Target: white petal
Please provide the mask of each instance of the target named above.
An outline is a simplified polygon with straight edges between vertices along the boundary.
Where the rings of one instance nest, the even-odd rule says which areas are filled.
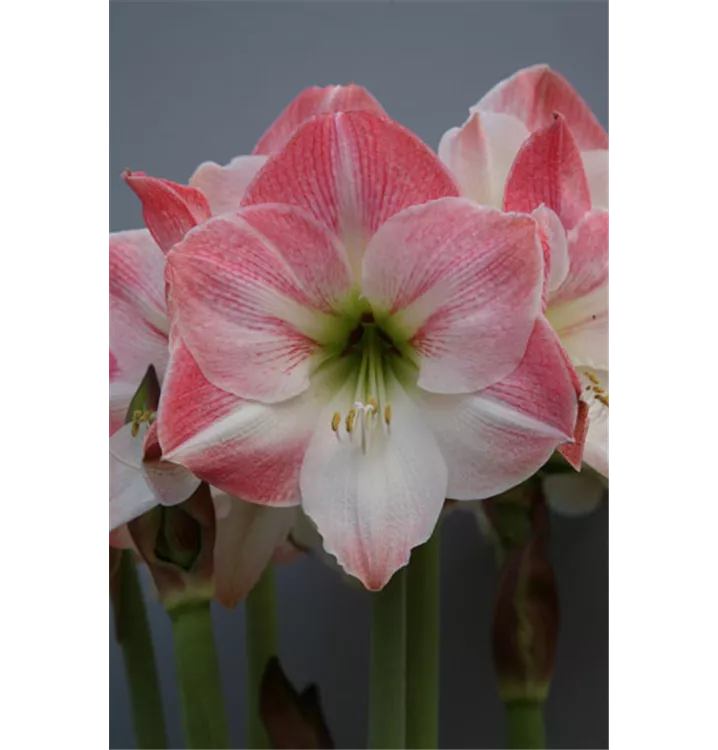
[[[332,413],[352,403],[350,394],[345,390],[322,415],[305,457],[300,478],[303,508],[316,524],[328,552],[334,555],[345,570],[361,580],[368,589],[380,590],[398,569],[407,563],[412,548],[426,541],[434,529],[444,502],[447,483],[447,469],[434,437],[419,411],[398,383],[391,383],[389,393],[392,411],[390,427],[386,428],[382,403],[378,414],[367,418],[375,421],[367,430],[365,452],[362,447],[360,418],[356,421],[351,437],[342,423],[337,434],[331,428]]]
[[[609,168],[609,163],[608,150],[596,150],[581,153],[591,197],[591,203],[593,209],[599,208],[608,209],[609,201],[608,189],[609,191],[609,180],[608,176]]]
[[[111,531],[136,518],[157,505],[157,499],[145,480],[142,471],[119,461],[110,456],[110,497],[109,510]]]

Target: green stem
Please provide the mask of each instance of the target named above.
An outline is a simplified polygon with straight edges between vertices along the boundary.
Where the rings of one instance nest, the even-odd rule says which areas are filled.
[[[131,701],[133,724],[138,748],[167,748],[167,741],[162,703],[151,635],[141,588],[132,554],[129,550],[123,550],[119,569],[119,595],[115,605],[117,636],[122,650]]]
[[[230,744],[218,662],[212,626],[209,602],[196,602],[177,607],[169,612],[173,628],[176,666],[186,748],[229,748]]]
[[[405,747],[406,683],[406,568],[398,570],[383,590],[373,594],[369,724],[369,748],[374,750],[400,749]]]
[[[542,707],[542,703],[525,701],[517,701],[505,704],[506,714],[507,747],[511,750],[541,750],[546,747]]]
[[[246,644],[248,705],[247,728],[247,747],[256,750],[263,750],[272,747],[260,715],[260,695],[262,679],[269,659],[278,654],[278,648],[275,581],[274,567],[270,564],[265,570],[262,576],[246,598]]]
[[[423,545],[413,550],[408,570],[407,593],[406,744],[408,748],[429,749],[438,748],[439,659],[440,595],[440,531],[438,526],[429,541]]]

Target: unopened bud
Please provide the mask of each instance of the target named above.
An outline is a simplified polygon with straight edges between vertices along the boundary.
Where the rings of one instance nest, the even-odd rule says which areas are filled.
[[[559,626],[559,607],[556,580],[548,549],[548,517],[543,497],[539,490],[532,498],[532,504],[525,509],[526,534],[523,542],[510,535],[511,543],[505,548],[500,572],[492,625],[492,649],[500,696],[504,702],[521,701],[544,701],[548,693],[553,671]],[[516,527],[516,517],[511,515],[512,528]]]
[[[213,559],[215,540],[215,512],[208,485],[202,483],[190,498],[182,503],[171,507],[157,506],[128,524],[131,536],[140,554],[148,566],[164,606],[168,611],[181,604],[196,601],[206,601],[211,599],[214,593],[213,579]]]

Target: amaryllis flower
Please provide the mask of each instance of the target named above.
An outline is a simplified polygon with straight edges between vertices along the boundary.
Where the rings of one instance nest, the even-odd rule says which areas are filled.
[[[110,436],[110,514],[111,544],[122,547],[132,544],[124,524],[158,504],[171,505],[182,502],[194,492],[200,480],[178,465],[163,461],[157,440],[156,407],[140,414],[141,420],[125,425],[129,403],[150,366],[158,379],[157,388],[163,382],[168,356],[168,323],[165,299],[164,254],[190,229],[208,218],[237,208],[249,183],[267,159],[304,121],[320,113],[348,109],[367,109],[383,115],[385,111],[365,89],[353,85],[309,88],[299,94],[262,136],[251,156],[238,156],[225,166],[206,161],[196,169],[187,186],[128,170],[122,177],[142,200],[144,217],[148,228],[110,234]],[[226,606],[234,606],[253,587],[278,546],[283,544],[295,520],[295,510],[268,508],[249,504],[213,490],[217,506],[217,532],[215,574],[218,599]]]
[[[584,454],[586,463],[607,477],[608,470],[608,136],[586,104],[562,77],[544,65],[521,71],[495,87],[474,108],[465,126],[446,131],[438,152],[460,182],[465,195],[480,203],[500,206],[507,211],[533,212],[550,235],[551,253],[546,315],[581,376],[584,399],[589,408],[589,427]],[[575,513],[576,507],[594,507],[604,492],[602,485],[591,487],[583,483],[584,503],[567,503],[564,499],[576,496],[580,480],[569,475],[551,477],[549,498],[553,507]]]
[[[491,496],[530,477],[560,444],[573,440],[578,410],[578,389],[574,371],[541,309],[544,282],[543,233],[530,215],[502,213],[461,198],[455,181],[434,154],[407,130],[386,118],[362,111],[319,116],[299,128],[284,148],[268,160],[247,191],[239,211],[201,223],[168,253],[167,276],[171,314],[170,359],[159,411],[158,432],[165,458],[182,464],[215,487],[255,503],[284,507],[301,503],[324,539],[325,548],[369,589],[379,589],[432,532],[445,498],[471,499]]]
[[[465,195],[482,204],[502,207],[507,176],[519,149],[531,133],[550,125],[555,112],[562,114],[573,134],[584,166],[594,208],[608,208],[608,135],[586,103],[565,79],[546,65],[538,65],[521,70],[498,84],[470,109],[470,116],[462,126],[449,129],[442,138],[439,147],[439,156],[448,165],[459,181]]]

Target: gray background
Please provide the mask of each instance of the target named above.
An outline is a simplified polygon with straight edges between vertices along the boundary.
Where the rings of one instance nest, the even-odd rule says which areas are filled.
[[[568,77],[607,126],[608,6],[604,3],[166,3],[111,3],[110,12],[110,197],[111,231],[142,226],[138,201],[118,178],[125,167],[184,182],[202,160],[225,162],[236,155],[249,152],[268,124],[302,88],[314,84],[357,82],[367,87],[391,114],[435,148],[444,130],[464,121],[468,110],[494,83],[526,65],[545,61]],[[608,511],[605,505],[591,516],[576,520],[554,518],[553,554],[560,585],[562,629],[552,690],[547,709],[548,745],[559,748],[608,747]],[[370,596],[347,587],[317,561],[308,558],[278,570],[281,658],[291,679],[298,685],[317,681],[337,747],[361,747],[365,745],[368,672]],[[442,639],[441,746],[458,748],[501,747],[504,731],[489,658],[488,631],[495,573],[491,553],[468,514],[449,516],[442,531]],[[238,748],[244,736],[244,619],[241,605],[234,613],[217,608],[214,616],[232,737]],[[182,747],[169,623],[163,609],[154,601],[149,604],[172,747]],[[110,748],[134,747],[126,685],[120,653],[110,632]]]

